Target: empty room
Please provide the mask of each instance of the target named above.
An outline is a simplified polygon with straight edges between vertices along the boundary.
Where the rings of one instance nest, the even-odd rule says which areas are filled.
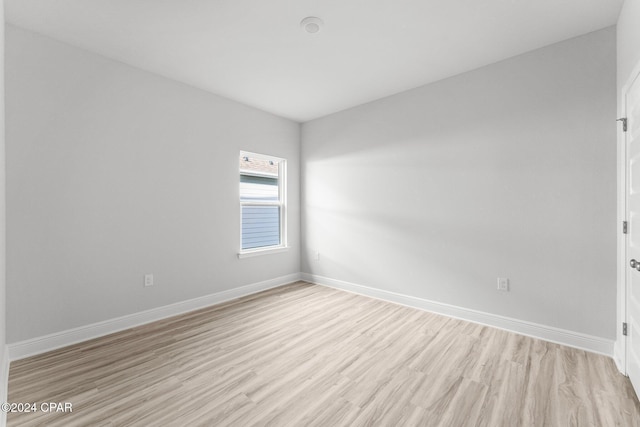
[[[640,0],[344,0],[340,1],[226,0],[0,0],[0,426],[640,426],[640,168],[640,87]]]

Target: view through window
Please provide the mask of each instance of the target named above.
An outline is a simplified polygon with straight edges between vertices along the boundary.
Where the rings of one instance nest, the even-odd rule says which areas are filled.
[[[240,177],[241,231],[241,250],[243,251],[285,246],[285,197],[284,178],[286,163],[284,159],[242,151],[240,155],[239,163]]]

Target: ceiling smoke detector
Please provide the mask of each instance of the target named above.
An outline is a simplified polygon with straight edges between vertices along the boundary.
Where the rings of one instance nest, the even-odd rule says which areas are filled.
[[[308,33],[312,34],[316,33],[320,31],[323,25],[323,21],[319,18],[315,17],[306,17],[301,21],[300,26]]]

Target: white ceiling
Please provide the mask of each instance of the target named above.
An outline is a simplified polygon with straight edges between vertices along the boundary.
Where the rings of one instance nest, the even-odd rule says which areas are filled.
[[[6,0],[6,19],[10,23],[135,66],[294,120],[302,122],[486,65],[537,48],[615,24],[624,0],[146,0]],[[307,34],[298,25],[306,16],[318,16],[326,23],[319,33]]]

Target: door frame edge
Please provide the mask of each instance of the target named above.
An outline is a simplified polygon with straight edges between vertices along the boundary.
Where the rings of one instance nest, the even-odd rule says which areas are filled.
[[[622,127],[617,121],[616,138],[617,162],[618,166],[617,187],[617,270],[616,323],[616,340],[614,345],[613,358],[618,369],[622,374],[627,375],[627,339],[622,333],[622,324],[627,321],[627,258],[626,254],[627,236],[621,232],[622,222],[627,220],[627,158],[626,133],[622,131]],[[626,117],[626,94],[636,79],[640,78],[640,61],[638,61],[619,92],[618,107],[618,117]]]

